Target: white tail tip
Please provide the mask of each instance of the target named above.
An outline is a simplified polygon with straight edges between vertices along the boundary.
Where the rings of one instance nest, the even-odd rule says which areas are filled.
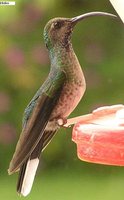
[[[37,158],[35,159],[33,159],[28,161],[26,169],[24,178],[21,191],[21,195],[26,196],[30,193],[32,187],[36,172],[39,162],[39,159]]]

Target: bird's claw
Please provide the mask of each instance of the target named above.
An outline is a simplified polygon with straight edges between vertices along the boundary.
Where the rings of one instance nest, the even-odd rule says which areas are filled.
[[[63,118],[59,118],[57,121],[57,123],[58,125],[63,127],[67,122],[67,119]]]

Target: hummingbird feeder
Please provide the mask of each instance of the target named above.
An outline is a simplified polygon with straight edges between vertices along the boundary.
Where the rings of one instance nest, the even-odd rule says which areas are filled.
[[[80,159],[84,161],[108,165],[124,166],[124,105],[112,105],[114,106],[109,106],[101,107],[95,110],[90,114],[79,117],[80,119],[74,126],[72,134],[72,139],[77,145],[77,154],[79,158]]]

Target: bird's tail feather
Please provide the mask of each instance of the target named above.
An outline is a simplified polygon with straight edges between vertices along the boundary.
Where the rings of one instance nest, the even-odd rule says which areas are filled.
[[[30,192],[32,187],[36,172],[38,167],[40,154],[42,150],[46,147],[51,140],[55,134],[57,129],[53,130],[55,131],[46,131],[44,135],[30,156],[23,164],[20,169],[19,174],[19,176],[17,186],[17,191],[20,195],[27,196]]]
[[[29,158],[23,165],[20,170],[19,178],[17,186],[17,189],[18,193],[24,196],[26,196],[30,193],[33,183],[37,169],[39,163],[39,159],[38,158],[32,159]]]
[[[37,169],[38,168],[39,160],[40,155],[43,144],[43,138],[37,145],[36,147],[29,158],[25,161],[21,167],[19,172],[19,176],[17,186],[17,192],[21,195],[26,196],[30,193],[33,183]]]

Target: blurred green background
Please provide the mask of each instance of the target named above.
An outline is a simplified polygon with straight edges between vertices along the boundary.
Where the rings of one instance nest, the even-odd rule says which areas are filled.
[[[8,166],[21,130],[22,115],[25,108],[29,101],[48,75],[50,63],[49,62],[48,53],[45,48],[42,35],[44,26],[49,19],[59,16],[66,17],[73,17],[89,11],[103,11],[115,13],[115,12],[108,0],[99,1],[95,0],[33,0],[28,1],[16,0],[16,6],[0,6],[0,199],[18,200],[20,198],[15,192],[17,175],[8,176],[7,171]],[[31,194],[26,198],[32,200],[44,199],[47,200],[72,200],[79,199],[94,200],[98,199],[105,200],[120,200],[124,198],[124,167],[119,167],[105,166],[82,162],[77,158],[76,151],[76,145],[71,140],[71,136],[72,128],[68,130],[64,129],[60,131],[53,141],[44,152],[42,156],[42,162],[40,165]],[[122,23],[107,17],[96,17],[83,21],[76,27],[72,37],[73,46],[78,57],[85,75],[87,84],[87,90],[83,99],[71,116],[76,116],[88,113],[99,106],[123,103],[124,99],[124,87],[123,83],[124,77],[124,27]]]

